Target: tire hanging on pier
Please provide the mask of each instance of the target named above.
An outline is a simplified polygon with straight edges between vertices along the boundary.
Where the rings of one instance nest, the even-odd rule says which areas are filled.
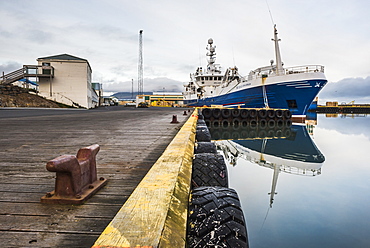
[[[191,191],[191,200],[189,204],[189,212],[187,234],[187,242],[189,248],[220,247],[228,247],[232,248],[239,247],[248,248],[248,240],[246,227],[244,217],[238,196],[234,189],[219,187],[199,187]]]
[[[238,109],[232,109],[231,112],[232,117],[235,118],[239,118],[240,114],[240,110]]]
[[[207,126],[207,125],[204,119],[198,119],[197,122],[197,126]]]
[[[268,128],[272,129],[275,128],[276,124],[275,120],[271,119],[268,121],[267,127],[268,125]]]
[[[275,111],[275,114],[278,119],[283,118],[283,111],[279,109]]]
[[[230,109],[224,108],[226,109],[221,109],[221,114],[222,118],[227,119],[232,115],[230,114],[232,114]]]
[[[211,140],[211,136],[209,130],[207,126],[197,126],[196,131],[196,140],[199,142],[210,142]]]
[[[275,110],[270,109],[268,110],[267,111],[267,117],[270,119],[275,119],[276,117],[276,115]]]
[[[208,108],[204,108],[202,111],[202,115],[203,115],[205,119],[208,119],[212,117],[212,109]]]
[[[252,119],[257,118],[258,113],[256,109],[252,109],[250,110],[249,111],[249,117]]]
[[[267,123],[266,119],[261,119],[258,121],[258,125],[260,129],[265,129],[267,127]]]
[[[262,109],[258,110],[258,118],[261,119],[266,119],[267,115],[267,111],[265,109]]]
[[[229,123],[229,121],[227,120],[222,120],[222,127],[227,127],[231,125],[233,123]]]
[[[283,113],[284,118],[286,119],[290,119],[292,116],[292,114],[290,110],[284,110]]]
[[[228,187],[227,167],[222,155],[213,153],[201,153],[199,154],[195,154],[193,162],[192,171],[192,187],[194,188],[202,186],[215,186]]]
[[[212,153],[217,154],[217,152],[216,145],[212,142],[198,142],[195,144],[194,153],[195,154],[208,153]]]
[[[221,117],[221,110],[216,108],[214,109],[212,109],[212,116],[217,119]]]
[[[250,111],[247,109],[241,109],[240,112],[240,117],[243,119],[247,119],[250,115]]]
[[[211,123],[212,128],[219,128],[221,125],[219,120],[217,118],[215,121],[214,119]]]

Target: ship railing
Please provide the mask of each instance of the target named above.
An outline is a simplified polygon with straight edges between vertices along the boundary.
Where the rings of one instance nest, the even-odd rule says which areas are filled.
[[[250,72],[248,76],[248,80],[252,80],[253,79],[269,77],[281,75],[286,75],[304,73],[324,73],[324,66],[320,65],[303,65],[305,66],[300,66],[288,67],[284,68],[279,74],[276,74],[276,67],[274,66],[269,66],[261,68],[259,68],[255,70]]]
[[[305,66],[300,66],[284,68],[285,74],[306,73],[319,72],[324,73],[324,66],[318,65],[307,65]]]
[[[277,166],[279,167],[280,172],[282,172],[290,174],[305,176],[316,176],[321,174],[321,168],[316,169],[300,168],[282,164],[277,164],[271,163],[267,161],[263,162],[257,161],[255,161],[251,160],[259,165],[267,168],[274,169],[276,165]]]

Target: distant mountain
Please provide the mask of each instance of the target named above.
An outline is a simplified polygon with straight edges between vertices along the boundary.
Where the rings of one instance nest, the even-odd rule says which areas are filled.
[[[137,92],[133,92],[133,94],[130,92],[118,92],[112,95],[113,96],[119,99],[132,99],[132,95],[134,100],[135,98],[136,100],[136,95],[138,94]],[[151,95],[154,93],[152,92],[143,92],[144,95]]]

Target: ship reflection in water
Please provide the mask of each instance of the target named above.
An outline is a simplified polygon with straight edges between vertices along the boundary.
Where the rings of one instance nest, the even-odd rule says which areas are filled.
[[[302,176],[313,177],[321,174],[321,168],[325,160],[324,156],[317,147],[310,136],[312,133],[312,125],[307,125],[308,129],[305,124],[294,124],[292,125],[284,126],[273,128],[247,127],[234,128],[236,127],[210,128],[212,138],[215,142],[218,150],[223,153],[227,162],[232,166],[237,166],[240,159],[252,162],[253,164],[272,169],[273,173],[270,195],[270,206],[271,208],[276,194],[278,178],[280,173],[287,173]]]

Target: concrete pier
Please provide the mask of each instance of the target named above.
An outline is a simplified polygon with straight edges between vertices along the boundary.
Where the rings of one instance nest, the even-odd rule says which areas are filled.
[[[184,109],[170,108],[159,108],[139,109],[116,106],[93,110],[29,109],[0,109],[0,242],[5,247],[91,247],[122,206],[151,167],[157,160],[188,118],[182,115]],[[93,144],[100,144],[100,150],[97,156],[97,169],[98,177],[102,176],[108,179],[108,184],[83,205],[46,205],[40,203],[40,199],[45,193],[54,189],[56,175],[46,170],[45,166],[47,161],[64,154],[75,154],[81,148]],[[178,124],[171,124],[172,116],[177,114]]]

